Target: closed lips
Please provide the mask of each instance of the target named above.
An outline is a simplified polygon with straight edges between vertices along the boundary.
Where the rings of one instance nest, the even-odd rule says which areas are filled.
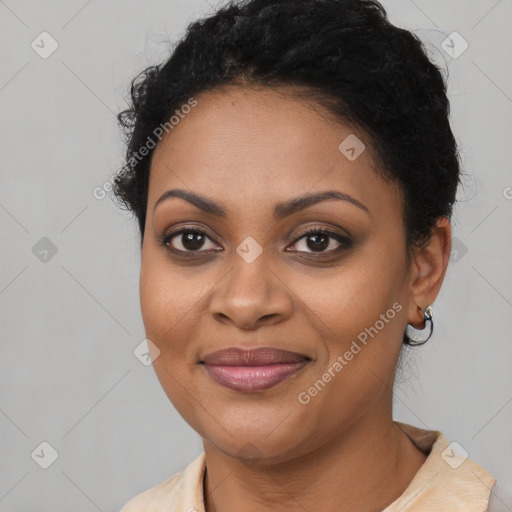
[[[246,349],[230,348],[217,351],[205,356],[201,362],[208,365],[231,366],[262,366],[283,363],[300,363],[311,359],[304,355],[297,353],[284,350],[265,347],[261,347],[256,349]]]
[[[262,391],[271,388],[297,374],[310,362],[311,358],[298,353],[267,347],[262,347],[255,349],[241,349],[232,347],[209,354],[200,361],[204,366],[209,377],[222,386],[238,392],[251,392]]]

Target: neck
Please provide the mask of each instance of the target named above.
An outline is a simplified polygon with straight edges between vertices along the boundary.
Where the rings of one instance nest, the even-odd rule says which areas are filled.
[[[264,509],[283,512],[291,509],[320,510],[327,512],[346,512],[356,510],[360,512],[376,512],[384,509],[403,493],[423,463],[426,457],[394,423],[390,415],[386,420],[378,421],[373,417],[359,422],[350,429],[314,450],[297,458],[276,464],[265,464],[260,461],[254,465],[248,465],[219,451],[214,445],[204,440],[207,469],[204,485],[204,491],[206,512],[228,512],[234,510],[254,512]]]

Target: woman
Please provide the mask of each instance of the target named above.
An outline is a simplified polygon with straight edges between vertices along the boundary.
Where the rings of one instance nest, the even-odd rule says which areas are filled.
[[[431,337],[434,320],[432,306],[443,282],[451,249],[451,215],[460,174],[457,150],[448,120],[449,108],[444,80],[413,34],[391,25],[381,4],[371,0],[256,0],[229,4],[210,17],[193,23],[166,63],[148,68],[132,82],[132,107],[119,115],[128,143],[126,164],[115,180],[114,191],[121,204],[137,215],[141,236],[140,294],[142,315],[154,368],[164,391],[181,415],[202,436],[204,452],[181,472],[131,499],[121,512],[192,511],[208,512],[296,510],[338,512],[487,510],[495,477],[475,462],[456,453],[441,432],[424,430],[392,420],[392,386],[404,345],[419,344]]]

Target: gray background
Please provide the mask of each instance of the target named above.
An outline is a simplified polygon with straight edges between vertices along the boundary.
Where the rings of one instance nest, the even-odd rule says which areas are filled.
[[[190,21],[213,10],[205,0],[55,1],[0,0],[0,70],[1,148],[0,227],[1,231],[0,274],[1,355],[0,362],[0,509],[5,512],[116,511],[133,496],[183,468],[203,450],[200,439],[171,406],[150,366],[146,366],[132,353],[145,337],[139,308],[138,279],[140,261],[135,221],[114,206],[108,197],[96,200],[92,191],[106,182],[121,164],[123,147],[114,114],[125,107],[129,81],[138,71],[167,57],[168,41],[177,39]],[[449,442],[457,441],[473,459],[496,475],[502,487],[512,493],[512,338],[510,330],[512,314],[512,177],[510,159],[512,102],[511,41],[512,1],[391,0],[383,2],[393,23],[416,32],[431,49],[431,56],[448,73],[453,129],[461,147],[463,168],[468,176],[453,220],[454,248],[444,287],[434,306],[436,334],[427,345],[410,353],[395,395],[395,419],[444,432]],[[452,59],[441,47],[442,41],[455,30],[470,44],[463,54]],[[60,44],[53,54],[44,60],[30,45],[45,30]],[[39,466],[52,454],[41,443],[46,440],[59,454],[48,470]]]

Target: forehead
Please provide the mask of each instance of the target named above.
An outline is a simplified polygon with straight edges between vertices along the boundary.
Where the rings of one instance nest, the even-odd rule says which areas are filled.
[[[375,161],[369,141],[362,131],[340,122],[334,122],[332,116],[317,104],[285,93],[266,88],[252,89],[230,86],[196,96],[197,105],[186,114],[182,114],[179,121],[157,146],[152,157],[148,203],[149,210],[165,190],[172,188],[188,188],[196,192],[245,203],[292,197],[309,192],[336,188],[355,197],[370,207],[396,206],[397,187],[383,180],[375,170]]]

